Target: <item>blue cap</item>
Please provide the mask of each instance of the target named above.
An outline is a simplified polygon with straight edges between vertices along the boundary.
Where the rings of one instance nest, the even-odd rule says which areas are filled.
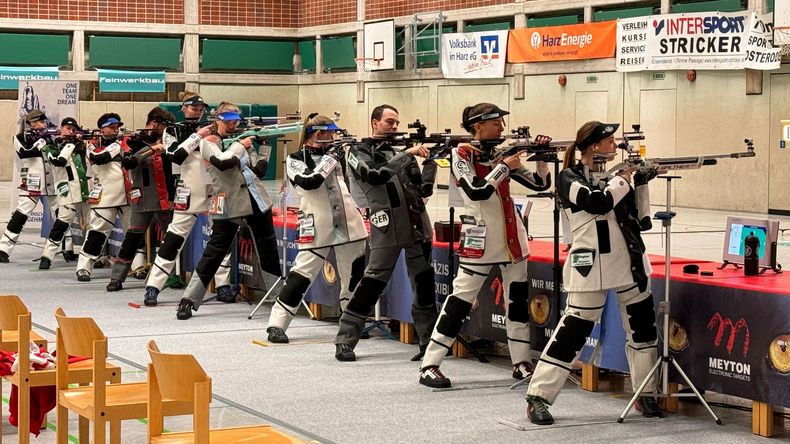
[[[241,120],[241,116],[238,112],[230,111],[226,111],[228,112],[223,112],[217,115],[217,119],[221,121],[226,121]]]
[[[321,125],[314,125],[307,128],[307,135],[317,131],[342,131],[342,128],[338,127],[335,122],[330,122],[332,123]]]
[[[123,125],[123,122],[113,117],[111,117],[107,119],[101,124],[101,128],[103,128],[113,124],[118,124],[119,126]]]

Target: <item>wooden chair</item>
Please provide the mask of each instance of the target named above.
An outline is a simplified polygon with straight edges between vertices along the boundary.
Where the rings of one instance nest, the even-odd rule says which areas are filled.
[[[0,295],[0,347],[3,351],[14,352],[18,351],[17,346],[19,342],[19,331],[17,328],[20,315],[29,314],[29,310],[17,295]],[[29,331],[29,340],[34,341],[39,348],[46,349],[47,345],[47,340],[35,332]],[[28,349],[26,344],[25,349]]]
[[[20,353],[19,358],[19,368],[16,373],[5,376],[3,379],[18,387],[18,442],[21,444],[30,442],[30,390],[34,387],[56,386],[56,370],[30,370],[30,357],[28,353]],[[90,383],[93,377],[93,360],[84,360],[72,365],[68,375],[68,382],[84,385]],[[18,315],[18,320],[16,326],[18,334],[14,350],[27,350],[31,339],[31,314],[26,311]],[[105,375],[110,382],[121,382],[121,370],[117,365],[106,364]],[[80,421],[80,437],[87,439],[87,421]],[[0,421],[0,442],[2,442],[2,421]],[[9,301],[1,301],[7,297],[0,296],[0,305]],[[17,297],[13,296],[17,301],[22,304]]]
[[[148,377],[149,398],[148,415],[148,435],[149,443],[165,444],[188,443],[192,444],[245,443],[289,444],[304,442],[274,429],[269,425],[213,429],[209,429],[209,405],[212,396],[211,381],[197,361],[192,355],[162,354],[153,340],[148,342],[148,349],[152,362],[149,366]],[[185,432],[163,433],[162,397],[187,402],[193,405],[193,431]]]
[[[71,369],[66,356],[88,356],[92,358],[93,381],[106,381],[107,339],[92,318],[83,318],[67,317],[59,307],[54,314],[58,323],[57,345],[59,351],[56,364],[58,399],[56,422],[57,428],[57,443],[68,443],[68,412],[71,411],[93,423],[93,442],[97,444],[106,442],[106,424],[110,423],[110,443],[121,443],[121,434],[120,421],[145,417],[147,412],[148,396],[148,387],[146,382],[136,383],[114,384],[96,383],[87,387],[69,388],[66,375]],[[163,409],[164,415],[177,415],[190,413],[191,407],[190,403],[165,400]]]

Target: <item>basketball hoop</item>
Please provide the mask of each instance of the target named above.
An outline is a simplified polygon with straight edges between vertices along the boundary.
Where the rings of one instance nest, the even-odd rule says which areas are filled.
[[[790,55],[790,26],[783,26],[779,27],[774,27],[774,44],[780,48],[780,52],[782,56],[786,56]]]
[[[361,57],[363,58],[355,58],[357,66],[357,80],[364,81],[368,80],[372,71],[380,66],[381,59],[369,58]]]

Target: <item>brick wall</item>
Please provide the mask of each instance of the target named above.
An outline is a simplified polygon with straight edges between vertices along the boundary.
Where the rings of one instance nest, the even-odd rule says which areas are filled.
[[[0,17],[15,19],[72,20],[108,22],[128,22],[147,23],[180,24],[184,22],[184,5],[183,0],[29,0],[25,1],[13,0],[0,0]]]
[[[444,11],[489,6],[513,3],[513,0],[425,0],[421,1],[403,0],[366,0],[365,12],[366,16],[366,20],[379,19],[409,15],[421,12]]]
[[[343,23],[356,21],[357,17],[357,4],[356,0],[299,0],[300,18],[300,27],[306,27],[322,25]]]
[[[299,26],[299,6],[300,0],[200,0],[199,4],[200,24],[209,25],[243,26],[256,27],[279,27],[294,28]]]

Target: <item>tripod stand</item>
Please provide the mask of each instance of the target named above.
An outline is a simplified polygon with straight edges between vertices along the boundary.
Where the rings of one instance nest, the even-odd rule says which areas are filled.
[[[668,398],[673,397],[687,397],[696,396],[719,426],[722,422],[713,411],[674,358],[669,353],[669,333],[670,299],[671,233],[671,222],[676,213],[671,210],[671,183],[673,179],[680,179],[680,176],[660,176],[659,178],[667,180],[666,210],[655,213],[655,219],[662,221],[662,225],[665,229],[665,274],[664,278],[665,284],[664,299],[659,305],[659,313],[663,313],[663,320],[662,353],[657,360],[617,420],[618,423],[623,423],[624,419],[636,401],[642,394],[651,378],[656,374],[660,365],[662,381],[660,397]],[[669,393],[669,366],[670,362],[684,380],[686,384],[694,393]]]
[[[288,155],[287,148],[287,144],[290,140],[282,140],[283,144],[283,156],[282,160],[283,170],[283,175],[279,195],[279,209],[281,217],[282,229],[282,236],[281,240],[282,248],[281,254],[282,262],[281,274],[254,308],[248,316],[248,319],[252,319],[254,315],[264,302],[266,302],[280,283],[284,283],[287,272],[288,236],[287,219],[287,213],[288,177],[286,172]],[[306,309],[310,317],[314,319],[315,316],[310,309],[308,304],[302,299],[301,303]]]

